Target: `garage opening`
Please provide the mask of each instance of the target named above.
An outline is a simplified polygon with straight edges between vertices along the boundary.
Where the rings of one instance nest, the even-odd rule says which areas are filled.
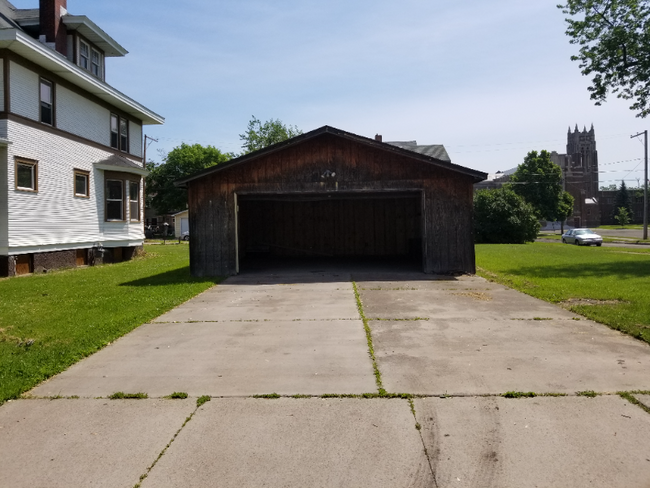
[[[422,197],[420,192],[350,193],[338,193],[322,194],[284,194],[278,195],[258,194],[238,195],[238,246],[240,270],[303,262],[326,264],[389,262],[398,265],[402,263],[410,269],[422,270]]]

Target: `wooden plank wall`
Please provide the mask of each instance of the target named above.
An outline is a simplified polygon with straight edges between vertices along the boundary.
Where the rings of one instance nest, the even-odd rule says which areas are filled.
[[[472,226],[472,177],[410,158],[396,151],[378,149],[330,134],[324,134],[319,137],[214,173],[190,182],[188,190],[190,210],[190,247],[191,271],[194,276],[231,275],[235,273],[235,192],[245,201],[246,195],[260,193],[271,194],[275,193],[380,192],[403,190],[422,190],[424,211],[420,224],[424,237],[424,271],[430,273],[475,272]],[[371,254],[390,254],[394,249],[403,250],[404,239],[397,236],[409,235],[415,227],[409,222],[407,209],[398,205],[388,205],[379,200],[369,200],[356,204],[347,212],[340,208],[327,214],[318,202],[272,206],[267,210],[268,222],[264,229],[272,242],[284,242],[276,225],[297,228],[296,222],[302,223],[302,232],[295,232],[291,238],[292,247],[300,249],[319,243],[316,249]],[[336,178],[321,178],[326,169],[336,173]],[[392,224],[396,232],[387,233],[386,228]],[[301,214],[319,216],[316,220]],[[249,235],[243,228],[240,235]],[[241,200],[240,209],[246,210]],[[384,224],[376,224],[383,218]]]

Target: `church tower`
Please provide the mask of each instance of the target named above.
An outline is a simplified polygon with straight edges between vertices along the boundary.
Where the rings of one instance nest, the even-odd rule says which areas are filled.
[[[593,198],[597,197],[599,181],[598,176],[598,161],[594,128],[592,124],[588,132],[584,126],[583,131],[579,131],[577,124],[574,131],[568,130],[566,152],[569,160],[568,169],[576,176],[580,175],[581,185],[585,193],[586,198]]]

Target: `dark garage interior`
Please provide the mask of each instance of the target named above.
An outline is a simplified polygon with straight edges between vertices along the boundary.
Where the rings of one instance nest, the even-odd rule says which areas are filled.
[[[239,196],[239,248],[240,268],[243,272],[251,262],[258,268],[261,261],[296,260],[308,258],[326,261],[343,260],[351,258],[358,260],[386,260],[410,262],[422,265],[422,199],[421,192],[365,192],[361,193],[313,194],[289,194],[273,195],[255,194]]]

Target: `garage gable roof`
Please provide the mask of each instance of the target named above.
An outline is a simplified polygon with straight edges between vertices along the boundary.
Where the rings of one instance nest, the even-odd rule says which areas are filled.
[[[253,161],[263,156],[297,145],[325,134],[329,134],[369,146],[404,156],[473,177],[476,182],[484,181],[488,174],[451,163],[443,146],[415,146],[411,148],[407,145],[401,147],[392,143],[379,142],[374,139],[364,137],[329,126],[322,127],[281,142],[244,155],[201,171],[189,177],[176,181],[175,186],[185,187],[190,182],[210,174],[216,173],[231,167]],[[419,151],[414,148],[438,148],[437,150]],[[447,159],[439,159],[430,154],[445,157]]]

